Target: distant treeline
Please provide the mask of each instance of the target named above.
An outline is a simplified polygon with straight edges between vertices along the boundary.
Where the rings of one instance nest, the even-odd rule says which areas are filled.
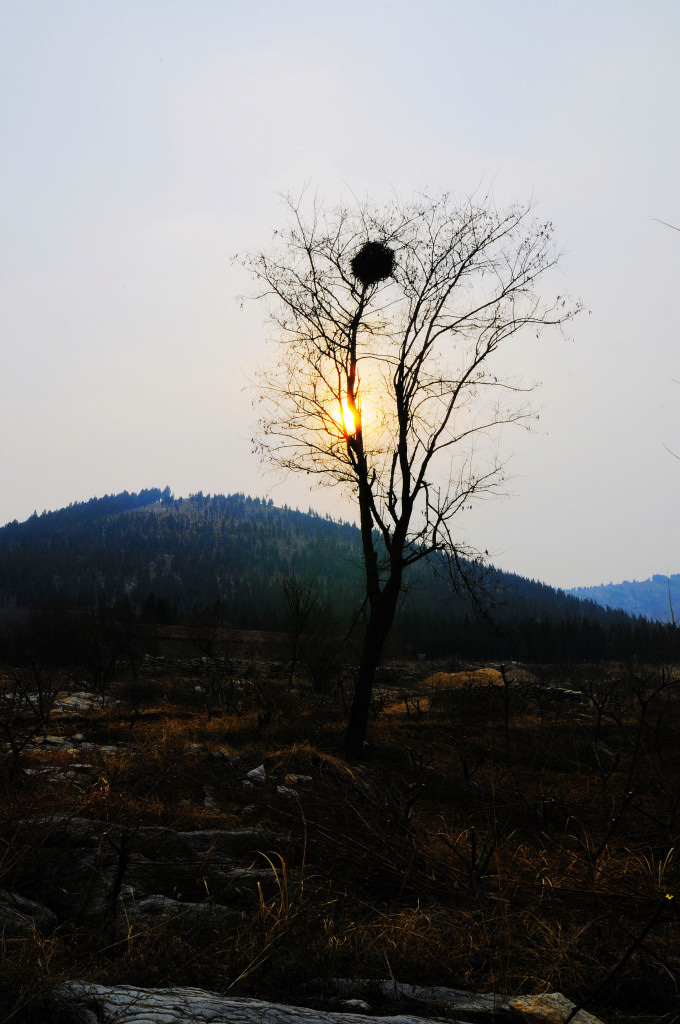
[[[361,630],[362,582],[360,536],[356,526],[308,512],[276,507],[271,501],[239,495],[198,495],[176,500],[168,489],[154,488],[135,494],[108,495],[0,528],[0,608],[6,636],[35,627],[36,617],[85,616],[96,622],[226,625],[241,629],[286,630],[292,627],[291,610],[281,583],[283,575],[314,587],[315,597],[328,608],[328,628],[342,634],[354,621]],[[390,653],[545,661],[667,657],[676,642],[677,629],[604,608],[519,576],[466,566],[472,595],[463,577],[447,578],[442,562],[411,573],[395,627]]]
[[[592,600],[601,605],[623,610],[632,615],[638,615],[664,622],[671,622],[680,618],[680,574],[665,576],[657,574],[644,581],[627,581],[583,588],[575,588],[568,593],[580,598]]]

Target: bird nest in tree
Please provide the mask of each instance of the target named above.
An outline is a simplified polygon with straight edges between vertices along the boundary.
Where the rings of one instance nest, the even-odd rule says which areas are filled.
[[[365,288],[391,276],[394,270],[395,256],[394,251],[382,242],[369,241],[364,244],[351,261],[351,268],[354,275]]]

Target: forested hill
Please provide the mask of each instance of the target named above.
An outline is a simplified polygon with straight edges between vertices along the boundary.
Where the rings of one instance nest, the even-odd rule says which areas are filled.
[[[326,601],[339,631],[362,606],[360,536],[356,526],[237,494],[174,499],[168,488],[94,499],[0,528],[0,607],[10,619],[12,610],[73,609],[116,618],[135,617],[146,622],[196,622],[208,619],[238,628],[286,630],[290,614],[281,581],[282,575],[312,582],[320,598]],[[435,577],[426,565],[410,576],[394,634],[402,651],[536,659],[618,657],[648,653],[660,639],[660,628],[520,577],[490,569],[474,604],[462,584],[455,593],[449,581]]]
[[[567,592],[576,597],[593,601],[601,606],[624,610],[629,614],[663,622],[678,621],[680,617],[680,573],[669,576],[655,575],[645,581],[626,581],[616,584],[612,583],[605,585],[572,589]]]
[[[356,603],[359,576],[357,559],[357,528],[315,515],[274,506],[271,500],[252,499],[241,494],[208,496],[199,493],[187,499],[174,499],[168,488],[104,497],[33,517],[23,523],[12,522],[0,530],[0,604],[35,609],[65,602],[91,610],[127,599],[135,613],[143,612],[149,602],[169,619],[182,621],[198,611],[220,603],[223,615],[238,626],[263,627],[280,603],[280,574],[293,572],[302,578],[317,580],[321,589],[332,590],[340,606]]]

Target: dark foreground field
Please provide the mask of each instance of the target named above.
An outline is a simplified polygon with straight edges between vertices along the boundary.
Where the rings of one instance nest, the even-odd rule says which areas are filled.
[[[378,691],[365,762],[348,764],[342,755],[343,689],[321,696],[263,664],[238,668],[208,660],[189,666],[148,660],[137,679],[111,684],[103,702],[84,696],[54,705],[50,718],[27,743],[40,718],[35,702],[38,682],[49,705],[56,680],[37,671],[7,671],[3,680],[5,748],[0,835],[0,888],[48,908],[43,917],[2,905],[4,936],[0,953],[0,1021],[60,1020],[49,993],[64,979],[154,986],[185,985],[285,1002],[327,1006],[337,979],[382,979],[511,994],[559,991],[605,1020],[675,1020],[680,1012],[680,926],[676,846],[680,831],[680,685],[671,672],[656,668],[601,666],[560,670],[532,667],[438,677],[427,687],[412,666],[406,679],[396,670]]]

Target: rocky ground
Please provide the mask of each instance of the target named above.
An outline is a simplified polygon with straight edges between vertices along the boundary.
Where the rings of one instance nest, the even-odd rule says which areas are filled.
[[[614,890],[612,876],[599,875],[591,835],[589,859],[574,860],[577,842],[547,839],[551,829],[563,837],[571,814],[600,787],[624,814],[615,772],[630,773],[611,730],[593,739],[593,708],[581,689],[524,673],[509,680],[496,669],[458,674],[395,668],[380,680],[366,765],[348,766],[339,754],[343,711],[335,698],[288,689],[259,669],[257,681],[224,678],[206,701],[217,667],[205,659],[168,677],[168,665],[148,661],[146,675],[163,680],[156,689],[127,684],[101,696],[74,685],[54,699],[47,722],[21,745],[21,727],[31,731],[34,719],[24,705],[5,750],[5,813],[0,824],[0,926],[3,936],[0,1020],[117,1024],[202,1022],[364,1024],[377,1018],[411,1024],[416,1020],[593,1023],[584,993],[643,954],[639,916],[666,930],[668,942],[651,953],[667,974],[676,971],[670,953],[675,924],[658,911],[672,882],[672,863],[657,884]],[[569,1000],[550,985],[567,979],[591,910],[612,913],[633,890],[637,902],[618,914],[610,936],[616,951]],[[539,941],[556,943],[553,957],[536,951],[508,970],[521,926]],[[597,836],[609,827],[604,853],[614,856],[615,828],[608,817]],[[487,818],[493,801],[498,816],[516,817],[501,827]],[[478,984],[456,988],[434,982],[468,979]],[[555,744],[551,755],[540,753],[551,729]],[[568,903],[552,912],[557,890]]]

